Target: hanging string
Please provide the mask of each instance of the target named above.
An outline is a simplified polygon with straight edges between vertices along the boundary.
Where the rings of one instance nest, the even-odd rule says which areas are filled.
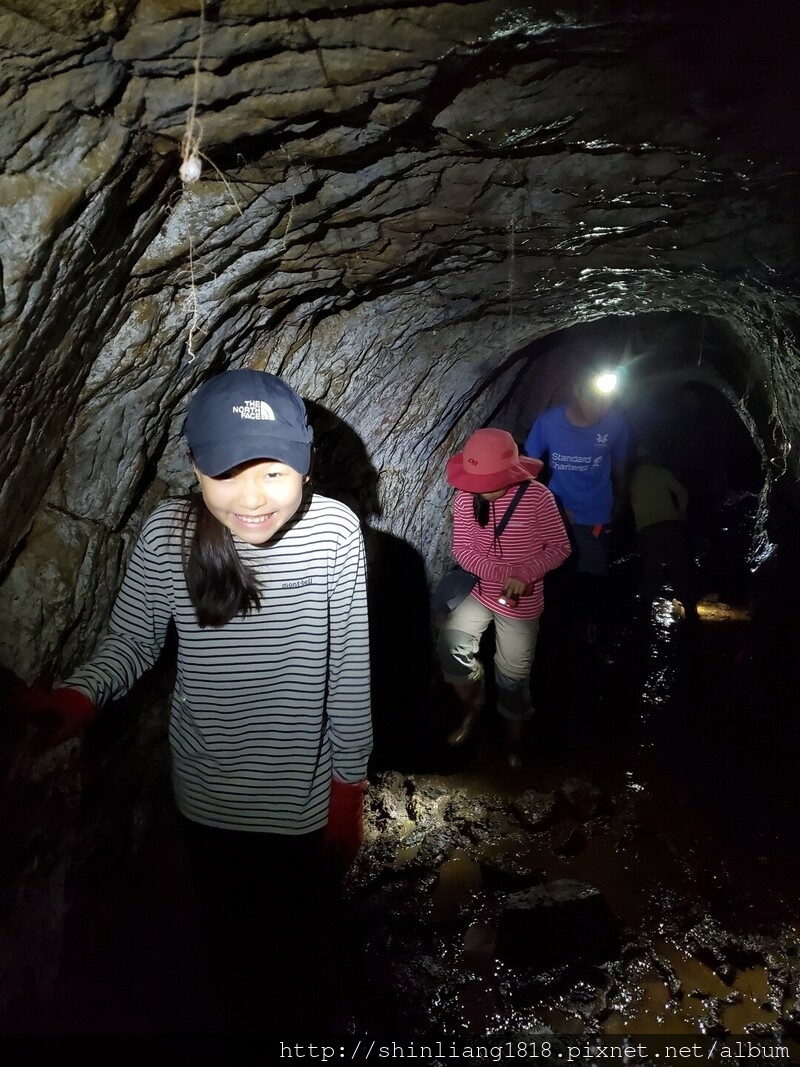
[[[701,322],[701,333],[697,365],[700,366],[702,358],[705,332],[706,326],[706,319],[703,315]]]
[[[200,310],[194,271],[194,244],[190,231],[189,236],[189,263],[190,285],[190,300],[191,318],[187,343],[187,350],[190,362],[194,360],[195,356],[194,344],[196,335],[204,332],[199,325],[200,319]]]
[[[187,114],[186,127],[181,143],[181,162],[179,170],[179,177],[185,186],[196,182],[202,174],[201,152],[202,126],[197,116],[201,62],[205,37],[205,0],[200,0],[198,40],[193,72],[191,105]],[[189,226],[188,233],[190,290],[189,299],[191,316],[186,346],[189,360],[193,361],[195,357],[195,341],[197,334],[203,332],[200,327],[200,309],[195,274],[193,234]]]
[[[199,27],[196,53],[193,68],[191,103],[186,118],[186,128],[181,141],[181,159],[179,175],[184,187],[197,182],[202,174],[202,161],[207,162],[219,176],[240,216],[244,214],[229,182],[212,160],[201,151],[203,129],[197,113],[198,109],[201,65],[205,41],[206,15],[206,0],[199,0]],[[191,316],[187,346],[189,359],[193,360],[195,356],[194,347],[197,335],[205,333],[200,326],[201,312],[196,284],[195,265],[195,246],[192,232],[190,227],[187,234],[189,250],[190,304]]]
[[[181,162],[179,173],[181,179],[186,185],[199,180],[202,171],[201,154],[202,125],[197,117],[197,109],[199,93],[200,67],[205,37],[205,0],[200,0],[198,43],[194,65],[192,100],[187,116],[186,130],[181,142]]]
[[[205,39],[205,0],[200,0],[199,17],[200,22],[197,49],[194,64],[191,105],[187,113],[186,128],[181,143],[181,164],[179,170],[179,176],[185,185],[191,184],[199,180],[202,172],[202,161],[207,162],[215,171],[225,186],[239,214],[244,215],[241,207],[226,177],[208,156],[201,151],[202,133],[202,125],[197,115],[200,79],[200,69]]]
[[[506,355],[510,354],[512,343],[513,313],[514,287],[515,263],[515,230],[516,216],[513,212],[510,222],[508,245],[509,255],[508,260],[509,264],[508,279],[508,305],[506,335]]]

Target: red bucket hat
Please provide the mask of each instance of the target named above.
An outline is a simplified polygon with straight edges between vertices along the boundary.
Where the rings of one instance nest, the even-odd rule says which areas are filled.
[[[473,493],[493,492],[527,480],[534,480],[544,466],[541,460],[519,456],[518,448],[510,433],[496,428],[483,428],[472,434],[465,444],[464,450],[449,459],[446,468],[447,481],[456,488]]]

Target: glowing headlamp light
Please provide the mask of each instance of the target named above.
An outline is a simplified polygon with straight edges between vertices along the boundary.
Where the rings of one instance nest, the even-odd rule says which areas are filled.
[[[606,371],[597,375],[593,380],[593,384],[596,391],[601,394],[606,395],[612,394],[617,390],[619,383],[619,379],[617,373],[613,371]]]

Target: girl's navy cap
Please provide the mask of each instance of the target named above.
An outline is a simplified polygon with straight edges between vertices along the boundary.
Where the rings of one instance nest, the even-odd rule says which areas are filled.
[[[305,406],[300,396],[278,377],[270,373],[251,369],[237,369],[225,372],[203,383],[194,394],[189,404],[183,430],[197,468],[206,475],[216,476],[249,461],[271,459],[285,463],[304,476],[310,469],[312,432],[308,424]]]

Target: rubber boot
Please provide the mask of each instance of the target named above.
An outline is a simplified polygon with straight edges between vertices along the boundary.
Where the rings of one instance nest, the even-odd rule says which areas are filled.
[[[453,683],[453,687],[457,697],[465,712],[464,718],[459,726],[448,735],[447,741],[450,746],[456,747],[465,743],[473,733],[481,715],[484,701],[484,683],[482,678],[477,680],[461,683]]]
[[[528,719],[505,719],[505,745],[507,764],[513,769],[519,769],[522,765],[522,743],[527,729]]]

